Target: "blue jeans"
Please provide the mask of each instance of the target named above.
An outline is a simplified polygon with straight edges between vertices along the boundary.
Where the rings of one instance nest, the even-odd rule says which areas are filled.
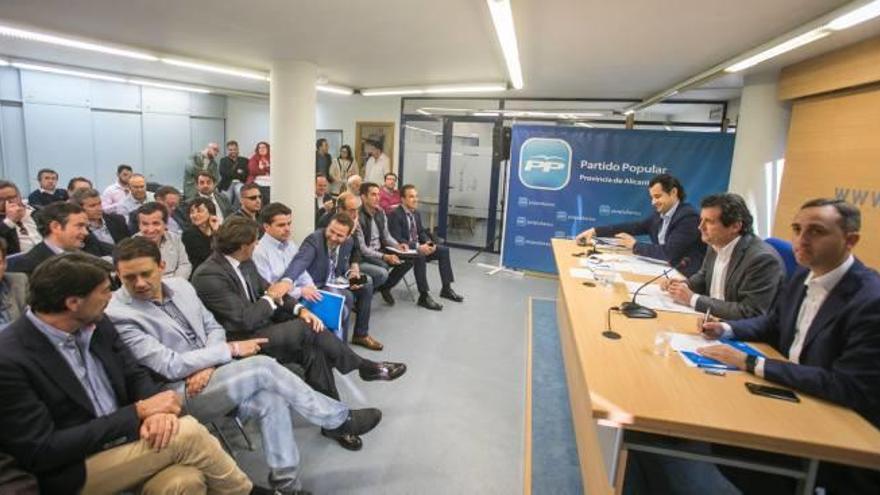
[[[300,459],[294,436],[290,408],[294,410],[312,423],[331,430],[341,426],[348,416],[349,410],[347,406],[315,391],[296,375],[271,358],[264,356],[254,356],[217,367],[205,389],[194,397],[184,398],[187,411],[202,422],[210,422],[236,411],[236,416],[242,420],[257,419],[261,431],[266,461],[270,469],[270,482],[274,488],[285,490],[299,487],[297,468]]]

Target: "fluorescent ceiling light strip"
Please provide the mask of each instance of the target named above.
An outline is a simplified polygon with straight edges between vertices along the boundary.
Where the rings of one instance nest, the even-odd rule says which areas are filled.
[[[169,83],[157,82],[139,79],[130,79],[126,81],[130,84],[174,90],[185,91],[206,94],[211,92],[209,89],[191,86]]]
[[[434,135],[440,135],[443,133],[436,131],[430,130],[410,125],[405,125],[405,128]]]
[[[836,31],[846,29],[871,19],[880,15],[880,1],[874,1],[854,10],[835,19],[828,24],[827,28]]]
[[[320,83],[316,85],[316,89],[321,92],[337,94],[344,95],[350,95],[354,93],[353,89],[341,86],[329,84],[320,84]]]
[[[0,59],[0,66],[6,66],[10,65],[9,62],[3,59]]]
[[[514,89],[522,89],[524,84],[519,56],[516,36],[510,0],[486,0],[493,22],[498,40],[502,50],[511,83]]]
[[[486,111],[488,112],[473,112],[472,114],[473,116],[486,117],[497,117],[501,115],[499,112],[490,112]]]
[[[364,89],[359,92],[363,95],[368,96],[407,95],[438,94],[471,93],[482,92],[497,92],[506,90],[507,86],[502,83],[464,83],[466,84],[444,85],[436,85],[421,87],[395,87]]]
[[[161,57],[161,62],[171,65],[227,75],[262,81],[269,81],[268,74],[245,70],[236,68],[203,63],[173,58]]]
[[[424,109],[420,108],[416,110],[416,112],[423,115],[429,116],[432,114]]]
[[[114,55],[130,58],[151,61],[155,61],[160,60],[156,56],[143,52],[133,50],[117,48],[110,46],[68,38],[25,30],[9,26],[0,25],[0,35],[20,39],[45,43]]]
[[[594,126],[590,124],[581,122],[576,122],[574,125],[576,126],[590,128],[594,128]]]
[[[749,57],[726,68],[725,72],[732,73],[737,72],[756,65],[762,62],[827,36],[830,32],[824,29],[817,29],[803,34]]]
[[[19,62],[12,62],[11,66],[21,69],[79,77],[90,79],[109,81],[111,82],[126,83],[126,79],[122,77],[83,71],[62,68],[42,65]]]

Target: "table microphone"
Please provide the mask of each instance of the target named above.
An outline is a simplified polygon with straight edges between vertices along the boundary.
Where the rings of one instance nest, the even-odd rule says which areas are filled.
[[[675,266],[671,266],[665,270],[659,275],[649,280],[640,286],[634,293],[631,301],[621,302],[620,309],[621,313],[629,318],[642,319],[650,319],[658,317],[656,311],[650,308],[643,306],[636,302],[636,298],[643,289],[655,281],[667,275],[672,271],[676,269],[682,269],[686,267],[689,262],[689,257],[681,258],[679,263]]]

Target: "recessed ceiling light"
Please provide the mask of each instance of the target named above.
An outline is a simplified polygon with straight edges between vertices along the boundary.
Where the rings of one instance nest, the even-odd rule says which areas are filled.
[[[175,66],[189,68],[204,71],[262,81],[269,81],[268,74],[231,67],[204,63],[174,58],[162,57],[160,62]]]
[[[79,77],[90,79],[101,80],[112,82],[126,83],[128,81],[123,77],[103,74],[64,68],[44,65],[21,62],[12,62],[11,66],[21,69]]]
[[[139,79],[130,79],[126,81],[130,84],[174,90],[175,90],[199,93],[206,94],[211,92],[209,89],[185,85],[152,81]]]
[[[856,25],[871,19],[880,15],[880,1],[874,1],[839,17],[830,22],[827,26],[828,28],[836,31],[845,29]]]
[[[507,86],[502,83],[465,83],[460,84],[421,86],[393,87],[364,89],[359,92],[365,96],[409,95],[436,94],[476,93],[483,92],[497,92],[506,90]]]
[[[354,91],[353,89],[346,87],[337,85],[322,83],[316,85],[317,91],[328,93],[344,95],[352,95]]]
[[[762,62],[827,36],[831,33],[825,29],[817,29],[792,38],[731,65],[724,69],[725,72],[732,73],[737,72],[756,65]]]

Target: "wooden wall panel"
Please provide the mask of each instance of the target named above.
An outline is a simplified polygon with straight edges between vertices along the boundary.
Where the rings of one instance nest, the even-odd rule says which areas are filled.
[[[776,237],[790,239],[790,223],[800,204],[809,199],[819,197],[841,197],[859,206],[862,213],[862,237],[855,254],[873,268],[880,267],[880,179],[880,86],[874,86],[799,100],[794,103],[787,145],[785,166],[773,233]]]
[[[778,94],[780,100],[788,100],[855,87],[880,81],[880,36],[869,39],[784,68],[780,74]]]

